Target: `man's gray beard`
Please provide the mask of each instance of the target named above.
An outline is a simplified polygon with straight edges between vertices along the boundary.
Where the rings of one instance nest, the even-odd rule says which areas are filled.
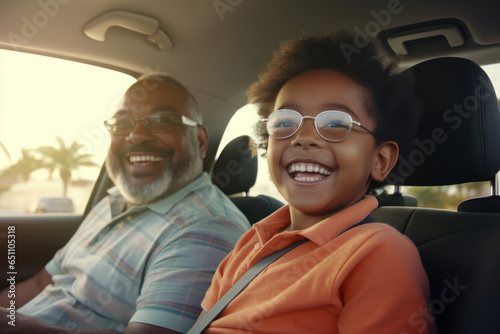
[[[146,185],[133,185],[128,183],[124,172],[120,163],[114,164],[109,152],[106,161],[106,165],[108,173],[120,192],[127,202],[136,205],[145,205],[153,203],[157,199],[166,197],[183,187],[196,178],[202,172],[202,161],[199,157],[197,145],[194,154],[178,163],[174,163],[171,159],[169,164],[165,165],[165,168],[160,178]]]

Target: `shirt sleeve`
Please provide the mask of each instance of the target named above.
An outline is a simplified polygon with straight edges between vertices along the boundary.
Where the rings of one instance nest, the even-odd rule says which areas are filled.
[[[366,333],[378,334],[393,333],[434,333],[434,323],[428,307],[429,298],[429,288],[427,276],[422,266],[418,251],[411,241],[397,232],[389,229],[378,232],[359,247],[354,256],[347,261],[340,276],[345,275],[340,291],[344,304],[338,322],[339,333],[343,334]]]
[[[148,263],[140,295],[137,301],[137,309],[130,322],[140,322],[158,326],[181,332],[185,332],[191,328],[201,312],[201,302],[219,264],[232,249],[240,237],[246,231],[229,220],[221,218],[210,218],[199,221],[192,226],[180,229],[179,234],[173,237],[166,238],[151,257]]]
[[[219,265],[213,277],[210,285],[201,303],[203,310],[208,311],[217,303],[219,294],[220,294],[221,283],[223,276],[224,270],[226,266],[231,260],[233,252],[229,253]]]

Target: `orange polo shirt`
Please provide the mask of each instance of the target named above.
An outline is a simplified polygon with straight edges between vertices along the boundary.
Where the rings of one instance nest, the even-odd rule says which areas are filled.
[[[374,197],[370,196],[305,230],[277,233],[290,223],[289,207],[284,207],[255,225],[241,237],[234,249],[220,264],[202,303],[204,309],[209,310],[249,268],[264,257],[285,247],[296,240],[306,238],[310,240],[287,253],[264,270],[231,302],[207,328],[204,333],[331,333],[388,334],[429,333],[434,326],[428,311],[429,293],[428,281],[417,250],[410,240],[388,225],[380,223],[371,223],[355,227],[340,234],[347,228],[365,218],[378,204]]]

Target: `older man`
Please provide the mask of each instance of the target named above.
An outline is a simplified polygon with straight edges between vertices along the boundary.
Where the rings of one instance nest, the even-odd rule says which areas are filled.
[[[208,140],[208,134],[193,97],[180,83],[169,77],[158,75],[152,75],[141,78],[127,90],[118,110],[105,124],[111,135],[111,143],[106,162],[107,171],[116,186],[89,214],[73,237],[36,276],[18,285],[16,293],[16,306],[25,305],[19,309],[15,327],[0,327],[24,333],[54,333],[68,329],[82,329],[79,333],[103,333],[114,332],[137,333],[174,333],[187,331],[195,321],[200,311],[201,300],[219,263],[232,248],[242,233],[249,229],[249,223],[237,208],[212,184],[208,175],[202,171],[202,160],[205,156]]]

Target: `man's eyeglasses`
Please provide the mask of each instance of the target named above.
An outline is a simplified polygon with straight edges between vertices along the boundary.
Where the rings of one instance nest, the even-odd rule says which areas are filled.
[[[121,135],[130,133],[134,129],[136,122],[140,121],[146,130],[151,133],[160,133],[174,131],[181,125],[190,126],[198,126],[199,124],[195,121],[183,115],[164,113],[159,113],[155,114],[147,115],[141,118],[137,119],[129,117],[113,117],[105,121],[104,124],[109,132],[112,134]]]
[[[260,120],[266,123],[268,135],[276,139],[284,139],[293,136],[300,128],[306,118],[314,120],[315,128],[318,134],[325,140],[333,142],[339,142],[344,140],[349,136],[353,124],[358,126],[365,130],[378,139],[382,140],[381,138],[365,127],[358,122],[352,120],[351,116],[345,112],[330,110],[322,112],[315,117],[309,116],[303,116],[297,111],[289,109],[282,109],[272,112],[267,119]]]

